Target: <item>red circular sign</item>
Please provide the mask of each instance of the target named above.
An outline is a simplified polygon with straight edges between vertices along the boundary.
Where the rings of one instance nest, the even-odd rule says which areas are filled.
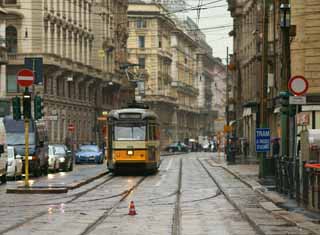
[[[69,124],[68,127],[68,131],[72,131],[71,132],[75,130],[75,126],[73,124]]]
[[[293,93],[295,95],[300,96],[304,95],[307,91],[309,86],[308,81],[302,76],[294,76],[289,80],[288,87],[291,93]]]
[[[32,85],[34,81],[34,74],[32,70],[27,69],[24,69],[20,70],[17,74],[17,82],[20,86],[24,87],[27,87]]]

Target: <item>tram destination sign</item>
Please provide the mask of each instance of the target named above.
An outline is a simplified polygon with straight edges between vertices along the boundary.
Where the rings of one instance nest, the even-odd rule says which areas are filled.
[[[256,152],[269,152],[270,150],[270,128],[257,128],[256,131]]]

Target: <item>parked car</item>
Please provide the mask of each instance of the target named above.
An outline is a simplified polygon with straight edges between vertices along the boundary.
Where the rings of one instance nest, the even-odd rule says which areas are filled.
[[[190,148],[186,145],[184,143],[180,143],[180,147],[178,142],[175,143],[173,143],[169,145],[165,148],[165,151],[170,152],[189,152]]]
[[[54,171],[60,171],[58,170],[67,171],[72,171],[73,169],[73,157],[71,151],[69,151],[65,145],[57,144],[55,145],[49,145],[49,170]]]
[[[29,163],[29,172],[35,176],[46,175],[48,172],[48,139],[46,127],[43,123],[39,123],[33,120],[30,120],[29,131],[29,157],[28,155]],[[5,130],[6,140],[6,144],[14,147],[17,154],[22,156],[22,161],[23,165],[22,169],[24,174],[25,156],[25,125],[23,120],[13,120],[13,117],[8,116],[3,119]]]
[[[75,164],[84,163],[93,163],[102,164],[104,160],[104,156],[102,151],[101,151],[97,145],[84,145],[80,146],[79,150],[76,154]]]
[[[4,145],[0,145],[0,182],[3,183],[1,184],[6,183],[7,166],[7,154],[4,150]]]
[[[7,162],[7,179],[16,179],[21,180],[22,176],[22,168],[23,162],[22,164],[22,159],[21,155],[17,155],[15,150],[14,146],[8,146],[7,149],[7,157],[8,155]]]
[[[3,118],[0,118],[1,119],[0,122],[0,181],[1,183],[5,183],[6,182],[7,164],[7,160],[6,143],[6,136],[5,127],[3,122]]]

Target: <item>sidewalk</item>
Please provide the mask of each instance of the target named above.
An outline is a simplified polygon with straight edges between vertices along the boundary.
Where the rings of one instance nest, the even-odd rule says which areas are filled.
[[[259,227],[263,234],[306,234],[302,231],[308,231],[314,234],[320,234],[320,227],[319,223],[320,219],[320,214],[307,211],[299,207],[291,200],[284,195],[282,195],[274,191],[268,191],[268,189],[259,183],[258,173],[259,173],[259,164],[243,164],[227,165],[223,157],[218,158],[216,154],[211,161],[216,165],[223,168],[246,186],[239,187],[240,192],[245,191],[248,195],[249,199],[252,195],[252,191],[256,194],[257,202],[252,204],[249,206],[241,201],[243,196],[241,195],[235,196],[231,189],[228,188],[228,184],[226,184],[226,192],[230,192],[230,199],[234,198],[235,204],[239,203],[239,207],[243,210],[245,215],[248,217],[252,216],[252,223]],[[269,231],[271,223],[275,223],[274,230],[277,226],[275,225],[279,222],[284,231]],[[256,214],[254,213],[250,215],[250,212],[262,209],[268,212],[268,214],[264,214],[265,218],[258,219],[261,217],[262,211]],[[287,232],[284,227],[291,230],[293,225],[301,229],[301,233],[295,233],[294,230]],[[218,175],[218,177],[222,177],[230,178],[230,175],[220,172],[220,174],[226,174],[223,176]],[[281,218],[282,222],[280,223],[280,218],[276,221],[276,217]],[[286,209],[290,207],[290,211]],[[287,224],[283,222],[287,220]],[[260,194],[261,199],[258,198]],[[269,220],[265,222],[262,220]]]
[[[62,172],[54,174],[48,174],[48,176],[39,178],[34,178],[30,180],[30,187],[25,189],[24,185],[24,181],[20,181],[12,182],[8,183],[7,188],[7,193],[30,194],[40,194],[61,193],[65,193],[73,189],[80,187],[85,184],[87,184],[107,174],[108,171],[105,163],[101,165],[90,165],[78,166],[78,168],[71,172]]]

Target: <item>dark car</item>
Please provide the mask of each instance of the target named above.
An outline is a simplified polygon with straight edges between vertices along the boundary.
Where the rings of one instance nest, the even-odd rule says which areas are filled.
[[[75,160],[76,164],[83,163],[93,163],[102,164],[104,160],[103,152],[101,151],[97,145],[82,145],[79,150],[76,154],[76,158]]]
[[[47,131],[44,125],[40,123],[30,120],[29,125],[29,153],[28,157],[29,161],[29,172],[35,176],[39,176],[42,174],[46,175],[48,172],[48,140]],[[16,154],[22,156],[23,167],[22,168],[24,174],[25,165],[25,125],[23,120],[14,121],[12,117],[4,117],[4,123],[6,134],[6,141],[7,145],[13,146],[16,150]]]
[[[55,145],[49,145],[49,169],[54,171],[59,170],[68,171],[72,171],[73,169],[73,157],[71,151],[67,149],[68,148],[64,145],[57,144]]]
[[[165,148],[165,151],[170,152],[189,152],[189,147],[183,143],[181,143],[175,142],[177,143],[173,143],[169,145]]]

